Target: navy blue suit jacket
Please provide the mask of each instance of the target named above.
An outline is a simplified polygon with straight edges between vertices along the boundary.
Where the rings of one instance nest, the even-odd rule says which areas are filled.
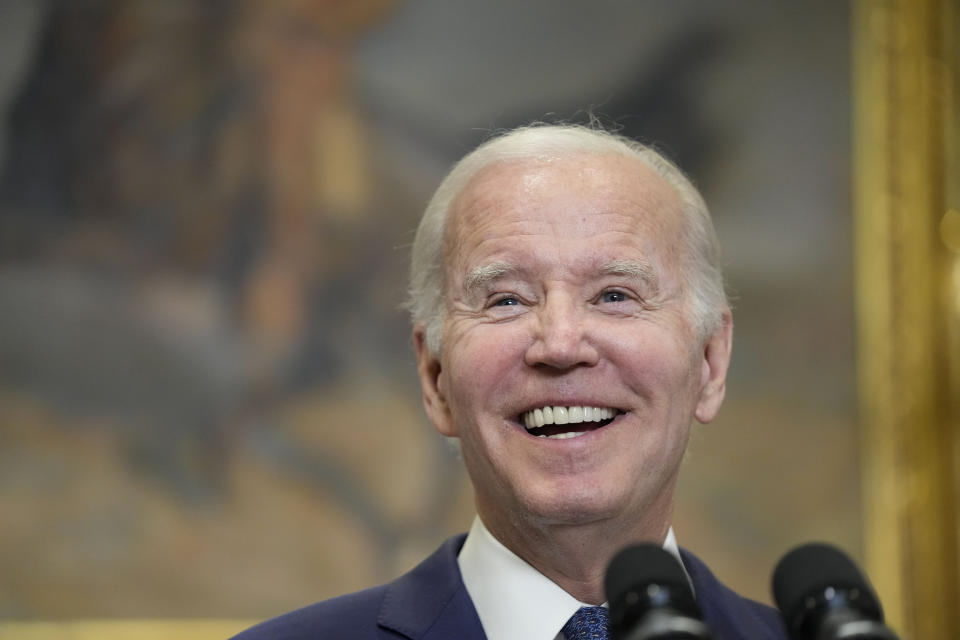
[[[262,623],[236,636],[233,640],[395,640],[403,638],[411,640],[486,640],[479,618],[463,583],[456,559],[465,537],[460,535],[446,541],[437,551],[408,573],[387,584],[314,604]],[[788,640],[779,615],[774,609],[739,596],[719,582],[701,561],[685,550],[681,550],[684,565],[691,578],[705,620],[716,640]]]

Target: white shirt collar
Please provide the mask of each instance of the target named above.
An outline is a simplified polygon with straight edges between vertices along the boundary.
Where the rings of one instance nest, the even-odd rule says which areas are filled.
[[[458,563],[465,585],[489,640],[562,640],[561,628],[579,608],[590,605],[580,602],[496,540],[477,516],[458,556]],[[680,560],[676,539],[671,527],[662,546]]]

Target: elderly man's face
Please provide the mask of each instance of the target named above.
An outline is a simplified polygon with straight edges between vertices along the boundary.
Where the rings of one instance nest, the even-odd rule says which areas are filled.
[[[414,333],[427,412],[440,433],[460,438],[464,459],[475,488],[478,511],[490,529],[526,521],[535,526],[554,523],[578,524],[613,519],[628,523],[646,518],[652,527],[669,521],[674,485],[693,419],[711,421],[722,401],[730,341],[729,324],[705,340],[696,334],[679,275],[682,259],[680,206],[676,191],[638,160],[614,155],[579,155],[547,161],[512,162],[491,167],[476,177],[457,201],[446,234],[447,309],[442,354],[437,358],[427,352],[420,328]]]

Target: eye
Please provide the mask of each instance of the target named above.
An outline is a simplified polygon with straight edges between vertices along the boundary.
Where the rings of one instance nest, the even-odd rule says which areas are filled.
[[[529,307],[529,301],[519,295],[510,293],[502,293],[491,298],[487,303],[486,312],[491,318],[498,319],[506,319],[515,317],[522,314]]]
[[[501,315],[506,314],[514,314],[528,306],[528,301],[523,297],[517,294],[511,293],[502,293],[492,297],[487,303],[487,308],[496,313]]]
[[[628,301],[627,295],[623,292],[618,290],[609,290],[603,292],[600,297],[600,302],[616,303]]]

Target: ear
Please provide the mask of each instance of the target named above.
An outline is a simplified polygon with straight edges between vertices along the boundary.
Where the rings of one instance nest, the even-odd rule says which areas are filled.
[[[447,403],[444,386],[444,377],[439,356],[432,353],[426,343],[425,329],[421,326],[415,326],[413,333],[413,339],[417,360],[417,368],[422,391],[423,404],[428,417],[438,431],[445,436],[456,437],[458,434]]]
[[[709,423],[717,416],[725,395],[725,382],[731,356],[733,323],[731,311],[727,308],[723,311],[721,324],[706,341],[703,347],[701,370],[700,391],[697,406],[694,414],[697,420],[702,423]]]

